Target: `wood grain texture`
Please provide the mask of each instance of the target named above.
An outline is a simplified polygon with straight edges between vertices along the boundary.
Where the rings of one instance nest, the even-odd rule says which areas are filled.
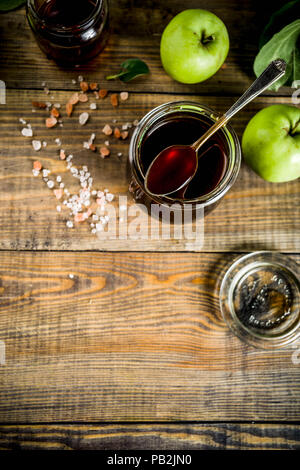
[[[96,253],[0,252],[1,299],[0,314],[0,339],[6,343],[6,364],[0,366],[0,423],[71,421],[165,421],[300,420],[300,367],[292,362],[293,348],[271,351],[257,350],[242,343],[226,327],[221,318],[218,302],[218,287],[225,270],[237,255],[231,254],[180,254]],[[300,256],[293,256],[297,262]]]
[[[62,69],[46,59],[34,41],[22,9],[0,16],[0,77],[7,85],[7,106],[0,106],[0,250],[0,266],[0,341],[5,343],[6,363],[0,366],[0,449],[299,449],[299,425],[284,423],[300,420],[300,368],[291,362],[292,348],[271,352],[256,350],[243,344],[232,335],[221,319],[218,303],[218,287],[223,274],[238,252],[267,249],[299,253],[299,181],[276,185],[264,182],[243,165],[237,182],[220,206],[205,219],[205,253],[119,253],[124,250],[175,251],[192,250],[183,242],[164,242],[100,241],[83,226],[73,231],[66,230],[66,217],[55,213],[56,201],[42,182],[31,175],[32,161],[37,158],[54,172],[66,176],[65,165],[57,159],[58,150],[53,138],[60,137],[66,150],[75,154],[76,164],[88,164],[98,189],[108,186],[116,194],[127,194],[126,155],[129,142],[111,142],[112,157],[105,161],[82,149],[82,143],[96,130],[98,145],[106,139],[99,130],[114,119],[121,123],[134,120],[161,103],[186,98],[201,102],[221,112],[226,110],[254,79],[252,68],[259,35],[269,16],[268,9],[263,13],[259,0],[221,1],[190,0],[183,5],[181,0],[110,0],[112,32],[106,49],[95,61],[78,68]],[[224,20],[230,34],[231,46],[225,67],[209,80],[194,86],[179,84],[164,74],[159,55],[160,35],[168,21],[183,8],[208,8]],[[71,82],[80,74],[110,90],[131,91],[129,101],[115,110],[104,100],[83,129],[73,123],[78,119],[79,109],[75,110],[74,119],[55,131],[45,131],[42,112],[31,113],[31,100],[38,100],[64,103],[76,86]],[[105,81],[106,75],[118,70],[120,63],[131,57],[139,57],[149,64],[151,74],[127,84]],[[277,95],[267,92],[236,117],[233,124],[240,137],[249,118],[264,106],[275,103],[291,104],[290,89],[282,87]],[[29,141],[20,136],[20,116],[33,124],[36,137],[48,142],[47,149],[35,154]],[[282,424],[222,423],[226,421],[282,420]],[[120,421],[166,421],[166,424],[119,424]],[[42,92],[44,80],[51,91],[47,96]],[[207,423],[188,424],[187,420],[212,421]],[[75,183],[70,181],[70,189],[75,191]],[[293,255],[294,259],[300,263],[300,255]],[[118,160],[117,152],[125,156]],[[97,253],[108,249],[112,253]],[[62,250],[52,252],[34,250]]]
[[[188,423],[176,424],[82,424],[4,425],[0,425],[0,450],[7,450],[158,450],[293,450],[300,450],[300,430],[299,425],[290,424],[218,423],[192,424]]]
[[[91,233],[87,222],[73,230],[67,229],[68,210],[58,214],[56,210],[57,201],[40,177],[34,178],[31,171],[33,161],[38,158],[44,166],[51,169],[54,175],[61,174],[71,191],[79,192],[79,182],[71,177],[64,162],[58,160],[59,150],[53,139],[59,137],[66,152],[74,154],[75,165],[87,164],[94,179],[94,188],[99,189],[109,188],[116,196],[127,195],[129,204],[133,203],[132,195],[128,193],[128,166],[127,162],[128,140],[121,142],[109,136],[111,156],[104,161],[98,154],[83,149],[83,141],[87,140],[92,132],[96,133],[96,146],[101,146],[107,138],[101,131],[106,122],[114,125],[113,120],[117,119],[118,125],[134,121],[156,106],[171,100],[178,101],[186,97],[179,95],[152,95],[131,93],[128,101],[121,103],[117,110],[113,109],[108,98],[99,102],[97,111],[89,111],[89,103],[79,105],[72,118],[64,117],[64,128],[45,129],[45,118],[48,112],[41,110],[33,114],[31,101],[51,100],[62,104],[62,112],[71,92],[52,92],[49,97],[44,92],[23,90],[8,91],[7,105],[0,108],[0,158],[1,162],[0,181],[0,249],[53,249],[84,250],[88,249],[126,251],[188,251],[198,250],[197,246],[184,240],[138,240],[100,240]],[[265,182],[243,163],[237,181],[218,207],[205,218],[205,238],[203,251],[243,251],[261,249],[272,249],[297,253],[300,249],[300,233],[299,216],[300,212],[299,181],[277,184]],[[232,124],[240,137],[249,119],[260,109],[272,103],[289,103],[289,98],[257,98],[233,120]],[[233,99],[229,97],[192,96],[191,99],[223,112],[230,107]],[[20,117],[26,119],[33,126],[34,138],[47,141],[47,147],[38,152],[33,151],[30,138],[24,138],[21,134],[22,125],[19,121]],[[86,126],[78,126],[78,115],[87,109],[90,113],[90,119]],[[121,158],[116,155],[120,152],[124,153]]]
[[[229,1],[213,0],[208,3],[203,0],[191,0],[183,4],[181,0],[166,0],[162,2],[158,0],[137,1],[127,0],[110,0],[111,23],[112,31],[108,44],[104,52],[93,61],[81,67],[69,70],[56,67],[38,48],[26,20],[24,9],[0,16],[0,38],[1,44],[0,59],[1,79],[5,81],[8,87],[18,88],[42,88],[41,83],[46,81],[51,89],[72,89],[72,79],[82,72],[93,80],[107,86],[106,76],[119,70],[120,64],[128,58],[137,57],[146,61],[152,74],[148,77],[138,79],[124,86],[118,81],[112,81],[110,85],[112,89],[123,89],[147,92],[181,93],[222,95],[233,94],[241,94],[250,84],[254,78],[253,63],[258,50],[258,41],[260,33],[269,19],[270,10],[262,11],[261,4],[258,0]],[[159,49],[161,33],[173,16],[186,8],[198,8],[209,9],[223,20],[228,29],[230,37],[230,49],[225,67],[210,79],[198,85],[188,85],[177,83],[167,76],[161,65]],[[292,91],[288,88],[281,88],[280,93],[289,97]],[[272,10],[280,2],[276,1],[272,3]]]

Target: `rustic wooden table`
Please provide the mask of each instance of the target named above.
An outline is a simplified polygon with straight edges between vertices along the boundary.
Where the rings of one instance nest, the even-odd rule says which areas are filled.
[[[296,261],[300,262],[299,211],[299,180],[279,185],[265,182],[243,164],[237,182],[219,206],[205,219],[205,242],[202,251],[194,251],[183,241],[146,241],[142,243],[123,240],[100,241],[84,224],[71,230],[66,227],[66,216],[56,212],[57,202],[41,179],[32,177],[32,163],[37,157],[30,141],[22,136],[20,118],[30,122],[39,138],[48,142],[37,158],[54,173],[67,174],[65,163],[58,159],[55,137],[60,137],[67,151],[72,151],[80,163],[87,163],[98,188],[108,187],[114,194],[127,194],[126,157],[129,143],[111,139],[111,157],[105,160],[81,146],[94,130],[101,145],[101,130],[105,123],[133,121],[163,102],[188,98],[224,112],[253,80],[252,64],[257,48],[257,38],[266,20],[256,0],[206,2],[193,0],[183,3],[178,0],[150,1],[110,0],[113,32],[105,50],[94,62],[74,70],[65,70],[48,61],[38,48],[27,25],[24,9],[1,15],[0,79],[6,83],[6,105],[1,105],[0,150],[1,165],[0,204],[0,339],[6,350],[6,361],[0,367],[0,449],[45,449],[267,449],[300,447],[300,367],[291,361],[293,348],[268,352],[245,345],[231,333],[222,321],[218,303],[218,284],[223,271],[240,253],[263,249],[285,252]],[[163,71],[158,54],[161,31],[174,14],[188,7],[208,8],[222,18],[229,30],[232,46],[225,67],[209,80],[195,87],[175,83]],[[114,110],[108,99],[101,101],[86,126],[78,128],[79,109],[61,128],[45,129],[43,111],[32,113],[31,100],[65,103],[79,85],[72,82],[79,75],[112,91],[129,91],[129,99]],[[118,81],[106,82],[105,75],[118,70],[120,64],[130,56],[145,59],[152,74],[125,85]],[[258,98],[234,119],[232,123],[240,137],[247,122],[257,110],[274,103],[291,103],[290,89],[282,88],[277,94],[267,93]],[[46,83],[51,92],[46,96],[42,82]]]

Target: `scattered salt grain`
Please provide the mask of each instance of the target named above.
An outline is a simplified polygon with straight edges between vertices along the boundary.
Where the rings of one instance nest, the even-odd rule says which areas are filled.
[[[61,212],[61,206],[59,205],[57,206],[56,207],[57,212]]]
[[[114,130],[114,135],[118,140],[121,136],[121,133],[118,127],[115,127]]]
[[[22,118],[20,118],[19,121],[21,124],[26,125],[26,121]]]
[[[78,77],[78,81],[79,83],[83,81],[83,76],[79,75]]]
[[[63,193],[62,189],[54,189],[54,191],[53,191],[55,196],[58,200],[62,198],[63,194]]]
[[[84,81],[81,81],[80,83],[80,87],[83,92],[84,92],[88,91],[89,87],[88,83]]]
[[[121,92],[120,94],[120,98],[122,101],[126,101],[127,100],[129,96],[128,92]]]
[[[85,113],[80,114],[79,119],[79,124],[81,125],[85,125],[89,118],[89,114],[87,112],[83,112]]]
[[[51,128],[55,126],[57,123],[57,119],[53,116],[52,116],[46,119],[46,126],[47,128]]]
[[[107,96],[108,92],[108,90],[104,89],[100,89],[99,92],[99,96],[102,100],[103,99]]]
[[[128,136],[128,131],[122,131],[121,133],[121,137],[124,141]]]
[[[113,201],[114,197],[114,195],[110,193],[107,193],[106,196],[106,200],[109,202]]]
[[[73,228],[73,222],[70,220],[69,219],[66,223],[66,226],[69,228]]]
[[[39,151],[40,150],[42,146],[41,141],[37,140],[33,140],[32,143],[33,148],[35,151]]]
[[[73,94],[69,100],[68,103],[72,105],[76,105],[77,104],[79,100],[79,96],[78,92],[77,92],[73,93]]]
[[[27,137],[31,137],[33,136],[33,132],[32,129],[27,127],[28,128],[23,128],[21,132],[23,136]]]
[[[113,131],[112,130],[112,129],[109,124],[106,124],[102,130],[103,133],[108,136],[109,135],[111,135]]]
[[[74,275],[73,274],[69,274],[69,278],[72,279],[74,278]]]
[[[97,104],[93,102],[90,104],[90,109],[93,110],[97,109]]]
[[[118,105],[118,95],[115,93],[114,93],[110,95],[110,100],[113,107],[117,107]]]
[[[105,146],[104,146],[100,148],[100,156],[103,158],[105,158],[109,156],[110,154],[110,150]]]
[[[48,180],[50,181],[47,181],[47,185],[49,189],[52,189],[54,186],[54,182],[52,180]]]
[[[42,145],[44,148],[47,147],[47,143],[48,142],[44,141],[43,140]]]
[[[91,91],[94,91],[98,89],[98,84],[94,82],[93,82],[89,84],[89,87]]]
[[[33,164],[33,169],[39,171],[42,169],[42,164],[38,161],[34,161]]]
[[[65,160],[66,159],[66,155],[64,150],[62,148],[60,151],[60,158],[61,160]]]
[[[133,124],[135,127],[138,126],[139,122],[140,121],[136,119],[136,120],[133,121]]]
[[[78,100],[83,103],[87,102],[88,101],[88,97],[86,93],[82,93],[78,95]]]
[[[58,138],[57,139],[56,137],[55,142],[58,146],[61,146],[61,140]]]

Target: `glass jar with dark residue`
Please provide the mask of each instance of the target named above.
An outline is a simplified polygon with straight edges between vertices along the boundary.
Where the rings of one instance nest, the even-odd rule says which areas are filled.
[[[42,51],[46,53],[47,57],[54,60],[62,65],[76,65],[90,60],[100,53],[104,47],[107,41],[109,32],[108,17],[108,4],[107,0],[82,0],[77,2],[73,0],[27,0],[27,18],[38,44]]]
[[[220,306],[224,320],[237,336],[253,346],[263,349],[276,349],[289,345],[293,342],[298,341],[300,337],[300,276],[299,265],[292,259],[283,254],[275,252],[260,251],[241,256],[231,264],[225,274],[220,289]]]

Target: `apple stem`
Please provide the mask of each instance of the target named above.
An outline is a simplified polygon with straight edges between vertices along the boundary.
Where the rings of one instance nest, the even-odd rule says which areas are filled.
[[[208,43],[213,41],[214,40],[214,36],[212,35],[211,35],[207,37],[202,37],[201,40],[202,44],[208,44]]]
[[[290,132],[291,135],[293,135],[297,133],[299,130],[300,132],[299,124],[300,126],[300,118],[296,123],[295,125]]]

